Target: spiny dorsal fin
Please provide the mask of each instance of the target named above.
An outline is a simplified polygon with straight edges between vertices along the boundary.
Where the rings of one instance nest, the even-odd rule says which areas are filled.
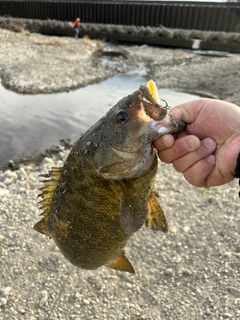
[[[40,214],[44,217],[39,222],[34,225],[34,230],[35,230],[51,238],[48,227],[48,224],[53,196],[57,186],[61,173],[61,168],[52,168],[52,170],[46,175],[42,175],[48,180],[44,180],[40,181],[45,185],[41,188],[40,187],[41,192],[39,195],[42,199],[39,203],[41,204],[41,208],[44,211]]]
[[[127,272],[135,274],[135,272],[133,268],[131,263],[129,261],[125,255],[124,251],[122,251],[122,252],[115,260],[111,261],[107,264],[105,265],[106,267],[121,271]]]

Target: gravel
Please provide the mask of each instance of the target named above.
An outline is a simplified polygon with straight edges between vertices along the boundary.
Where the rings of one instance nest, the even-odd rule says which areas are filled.
[[[182,319],[186,320],[201,319],[240,319],[240,222],[238,193],[239,189],[237,180],[223,186],[206,189],[193,187],[185,181],[181,174],[177,173],[171,165],[161,164],[156,187],[160,194],[160,201],[168,219],[170,229],[167,234],[154,232],[144,227],[133,237],[126,249],[127,254],[136,271],[136,275],[118,272],[104,267],[91,271],[78,269],[65,260],[52,240],[34,231],[33,226],[39,219],[40,210],[37,205],[40,183],[39,175],[48,172],[52,166],[62,166],[69,151],[63,147],[59,147],[59,152],[43,158],[42,162],[21,163],[16,171],[6,170],[0,171],[0,319],[13,320],[17,319],[40,320],[72,319],[85,320],[149,320]],[[187,51],[153,48],[140,46],[135,63],[149,63],[149,71],[156,56],[156,70],[171,68],[167,55],[171,58],[177,70],[181,70],[187,60],[202,63],[204,58]],[[3,45],[0,51],[0,76],[6,80],[6,75],[17,74],[20,82],[29,88],[29,80],[20,81],[26,72],[24,65],[19,66],[20,73],[16,73],[16,65],[13,65],[14,55],[9,44],[8,58]],[[18,45],[22,41],[23,48],[30,38],[22,34],[14,34],[17,50],[21,61],[23,53]],[[128,61],[133,61],[135,47],[125,47],[129,54]],[[10,39],[10,31],[0,30],[0,41],[4,39],[3,33]],[[105,60],[108,66],[116,64],[123,66],[121,58],[118,62]],[[236,96],[230,94],[232,86],[226,85],[225,92],[231,98]],[[53,73],[55,69],[51,70],[43,66],[43,71]],[[52,87],[62,90],[64,86],[53,85],[49,82]],[[33,83],[31,88],[38,88],[38,84]],[[53,74],[52,83],[58,83]],[[31,72],[41,72],[36,68]],[[84,79],[93,79],[84,75]],[[35,66],[30,62],[30,69]],[[44,84],[44,77],[39,78]],[[214,58],[205,58],[209,61]],[[33,47],[28,43],[29,48]]]
[[[156,185],[160,195],[160,201],[168,218],[170,229],[167,234],[154,232],[144,227],[133,237],[126,249],[127,255],[137,271],[135,276],[103,267],[93,271],[82,270],[75,267],[65,260],[52,240],[34,231],[33,226],[39,219],[39,211],[37,201],[40,186],[39,175],[45,173],[53,166],[61,166],[69,151],[63,149],[50,158],[46,157],[40,164],[22,165],[15,171],[8,170],[0,172],[0,266],[1,270],[0,287],[0,319],[129,319],[133,320],[152,319],[240,319],[240,243],[239,238],[240,226],[238,190],[237,180],[224,186],[206,189],[192,187],[169,165],[161,164]]]
[[[98,40],[82,39],[77,39],[66,37],[49,37],[38,34],[31,34],[26,30],[22,30],[21,34],[0,28],[0,77],[3,85],[7,88],[20,93],[34,94],[39,93],[47,93],[67,91],[101,81],[119,73],[128,72],[135,69],[147,71],[149,77],[155,80],[159,89],[165,88],[222,99],[240,105],[239,88],[240,69],[236,67],[240,64],[240,55],[219,56],[199,55],[190,50],[171,49],[155,47],[144,45],[118,45]]]

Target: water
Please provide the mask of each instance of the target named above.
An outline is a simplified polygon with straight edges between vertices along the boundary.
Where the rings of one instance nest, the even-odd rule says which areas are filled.
[[[86,87],[66,93],[27,95],[19,94],[6,89],[0,85],[0,166],[5,166],[10,159],[16,159],[20,156],[34,156],[42,152],[47,148],[59,144],[59,140],[63,138],[69,138],[73,141],[77,140],[84,132],[100,118],[115,104],[123,97],[137,90],[140,85],[148,83],[144,72],[141,74],[133,72],[128,74],[119,75],[97,84],[90,85]],[[192,100],[198,96],[167,90],[159,90],[160,97],[168,102],[169,106],[173,106],[186,101]]]

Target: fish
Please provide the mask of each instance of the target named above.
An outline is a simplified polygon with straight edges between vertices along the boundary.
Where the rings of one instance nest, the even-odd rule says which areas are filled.
[[[54,167],[44,178],[40,195],[41,199],[42,219],[35,224],[34,229],[50,238],[52,238],[64,257],[72,264],[83,269],[92,270],[104,266],[123,272],[136,273],[125,253],[125,248],[131,238],[144,224],[152,230],[167,232],[168,226],[166,218],[158,200],[159,195],[154,186],[158,168],[158,158],[152,142],[164,134],[177,132],[184,128],[185,124],[171,115],[166,107],[162,107],[155,82],[151,80],[145,85],[141,85],[138,90],[123,98],[116,104],[74,144],[62,168]]]

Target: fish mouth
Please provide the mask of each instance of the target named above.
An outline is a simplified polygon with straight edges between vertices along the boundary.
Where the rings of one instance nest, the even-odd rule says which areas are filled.
[[[95,154],[95,162],[97,170],[97,173],[106,179],[114,179],[119,180],[140,177],[146,173],[157,158],[156,151],[153,147],[152,142],[165,134],[177,132],[184,128],[185,124],[181,121],[176,119],[169,113],[168,108],[162,106],[158,95],[157,88],[154,82],[150,81],[146,86],[141,86],[136,96],[134,94],[134,103],[136,103],[136,113],[134,113],[137,133],[134,137],[135,139],[130,138],[125,140],[121,139],[116,141],[109,139],[107,143],[108,145],[108,152],[109,156],[105,162],[103,154],[99,152]]]
[[[177,119],[169,113],[169,107],[167,103],[165,107],[161,105],[159,96],[157,88],[153,80],[149,80],[146,86],[140,86],[140,97],[139,95],[140,102],[147,116],[151,119],[149,122],[150,126],[159,134],[156,139],[162,135],[169,133],[174,133],[179,131],[183,129],[186,124],[182,121]]]
[[[129,160],[136,157],[136,156],[139,152],[140,148],[136,149],[132,151],[130,150],[126,150],[120,149],[116,147],[115,147],[111,144],[109,144],[112,150],[115,153],[121,158],[124,159]]]
[[[185,123],[177,119],[169,113],[167,113],[165,117],[160,121],[152,120],[154,121],[149,122],[149,126],[153,129],[154,132],[156,132],[157,137],[156,139],[161,136],[168,133],[175,133],[181,130],[185,127]]]

